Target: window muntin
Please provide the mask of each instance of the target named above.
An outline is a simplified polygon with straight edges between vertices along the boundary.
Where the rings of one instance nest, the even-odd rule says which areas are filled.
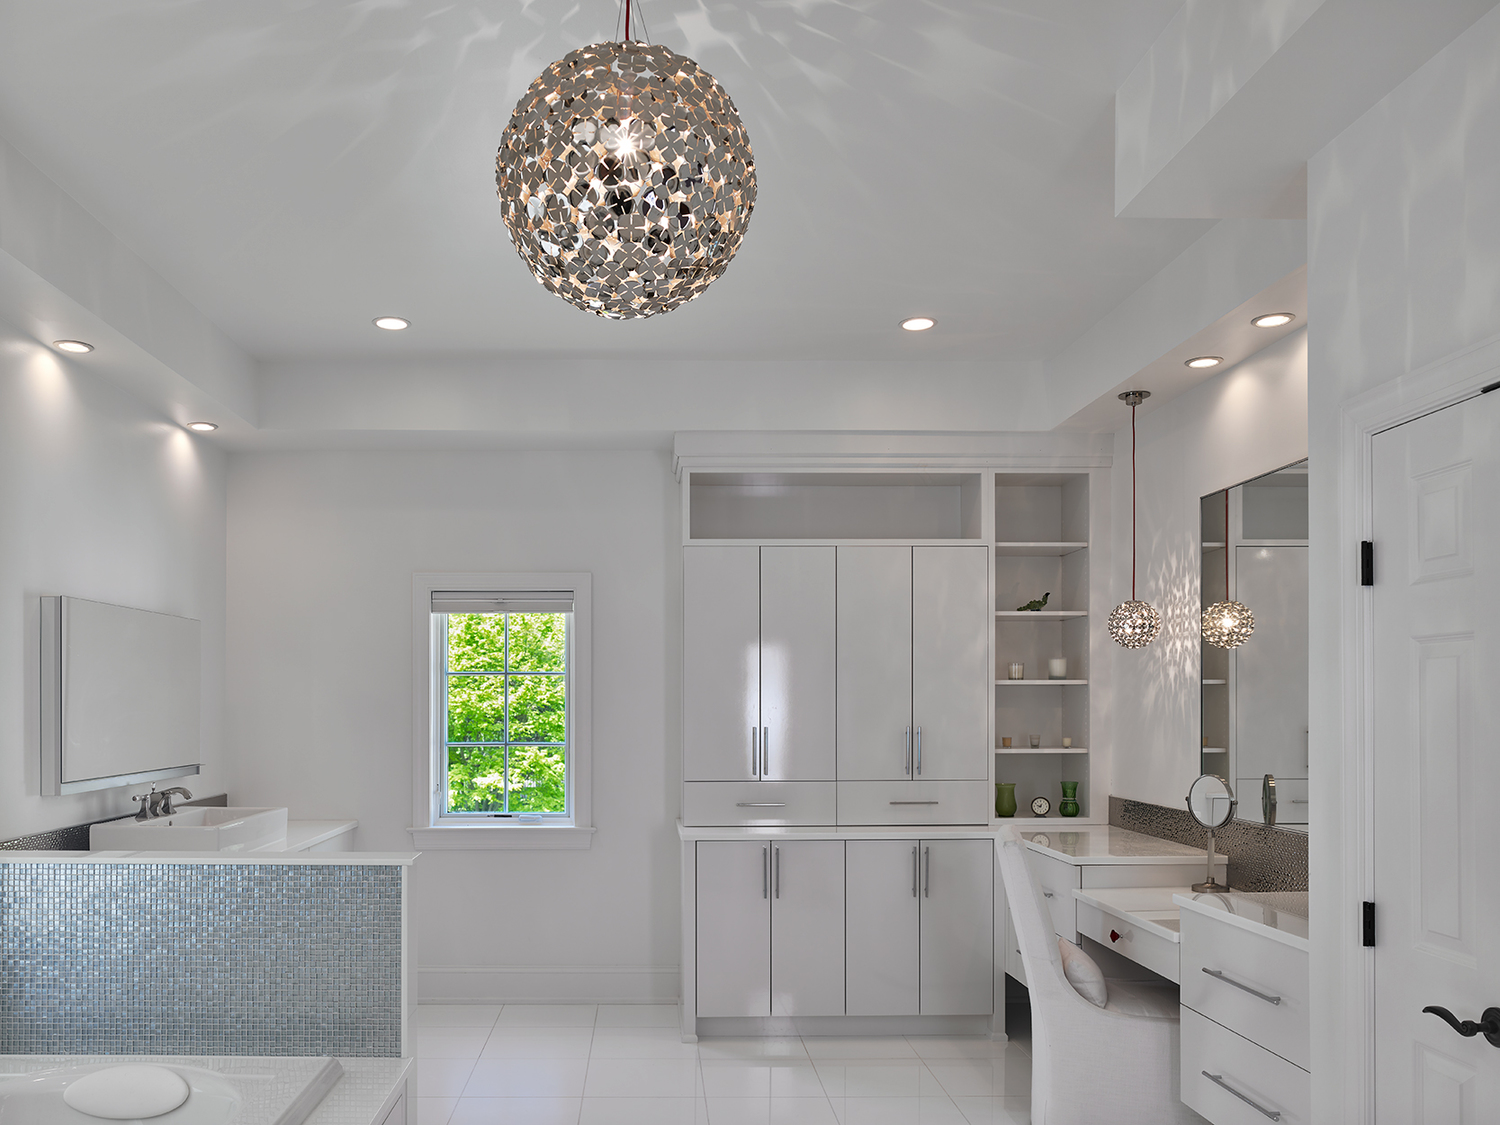
[[[492,613],[471,612],[438,614],[441,663],[436,704],[442,717],[442,817],[460,819],[508,817],[519,815],[566,819],[570,815],[569,694],[569,658],[572,613],[520,611]]]

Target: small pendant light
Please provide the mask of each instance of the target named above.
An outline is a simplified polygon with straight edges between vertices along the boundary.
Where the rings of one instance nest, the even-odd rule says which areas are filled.
[[[1230,598],[1229,575],[1229,494],[1227,488],[1224,492],[1225,528],[1225,597],[1223,601],[1214,603],[1203,610],[1201,623],[1203,641],[1227,650],[1236,648],[1249,639],[1254,629],[1254,618],[1252,612],[1243,604]]]
[[[1150,395],[1150,391],[1130,391],[1118,395],[1132,410],[1132,599],[1116,607],[1108,618],[1108,630],[1113,639],[1125,648],[1141,648],[1150,644],[1160,632],[1161,616],[1148,602],[1136,600],[1136,438],[1135,411],[1139,404]]]

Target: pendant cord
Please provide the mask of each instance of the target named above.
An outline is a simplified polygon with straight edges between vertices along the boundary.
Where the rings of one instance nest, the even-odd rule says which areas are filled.
[[[1132,587],[1131,600],[1136,601],[1136,507],[1137,503],[1136,478],[1136,407],[1132,404],[1132,556]]]
[[[631,0],[624,0],[625,6],[625,40],[629,41],[631,38]]]
[[[1231,601],[1230,592],[1229,559],[1229,537],[1228,533],[1229,523],[1229,491],[1227,488],[1224,492],[1225,532],[1225,602]]]

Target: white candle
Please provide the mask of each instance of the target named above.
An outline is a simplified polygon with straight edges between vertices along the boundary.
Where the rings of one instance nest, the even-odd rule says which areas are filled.
[[[1053,658],[1049,660],[1049,674],[1051,679],[1067,679],[1067,662],[1066,658]]]

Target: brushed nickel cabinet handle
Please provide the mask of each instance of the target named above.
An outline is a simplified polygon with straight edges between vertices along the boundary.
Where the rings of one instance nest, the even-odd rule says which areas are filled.
[[[909,725],[905,728],[904,741],[904,752],[903,756],[904,772],[911,777],[913,767],[912,758],[912,729]]]
[[[786,803],[782,802],[737,802],[735,807],[744,808],[758,808],[762,807],[767,808],[775,808],[785,807]]]
[[[775,898],[779,899],[780,895],[780,849],[778,845],[773,848],[774,854],[774,892]]]
[[[912,850],[913,872],[912,897],[918,897],[919,868],[918,847],[914,846]]]
[[[1205,974],[1215,979],[1244,991],[1272,1005],[1280,1005],[1282,998],[1278,996],[1269,995],[1229,977],[1221,971],[1204,967],[1200,970]]]
[[[919,777],[922,772],[922,727],[916,726],[916,740],[915,763],[916,773]]]
[[[769,898],[769,846],[763,846],[763,862],[762,866],[763,872],[763,899]]]
[[[932,806],[941,803],[937,800],[891,800],[889,804],[895,806]]]
[[[1246,1095],[1237,1090],[1224,1081],[1221,1075],[1212,1074],[1206,1070],[1202,1070],[1202,1075],[1273,1121],[1279,1121],[1282,1116],[1280,1112],[1267,1109]]]
[[[752,775],[756,777],[760,777],[760,772],[759,763],[760,759],[759,748],[759,726],[752,726]]]

